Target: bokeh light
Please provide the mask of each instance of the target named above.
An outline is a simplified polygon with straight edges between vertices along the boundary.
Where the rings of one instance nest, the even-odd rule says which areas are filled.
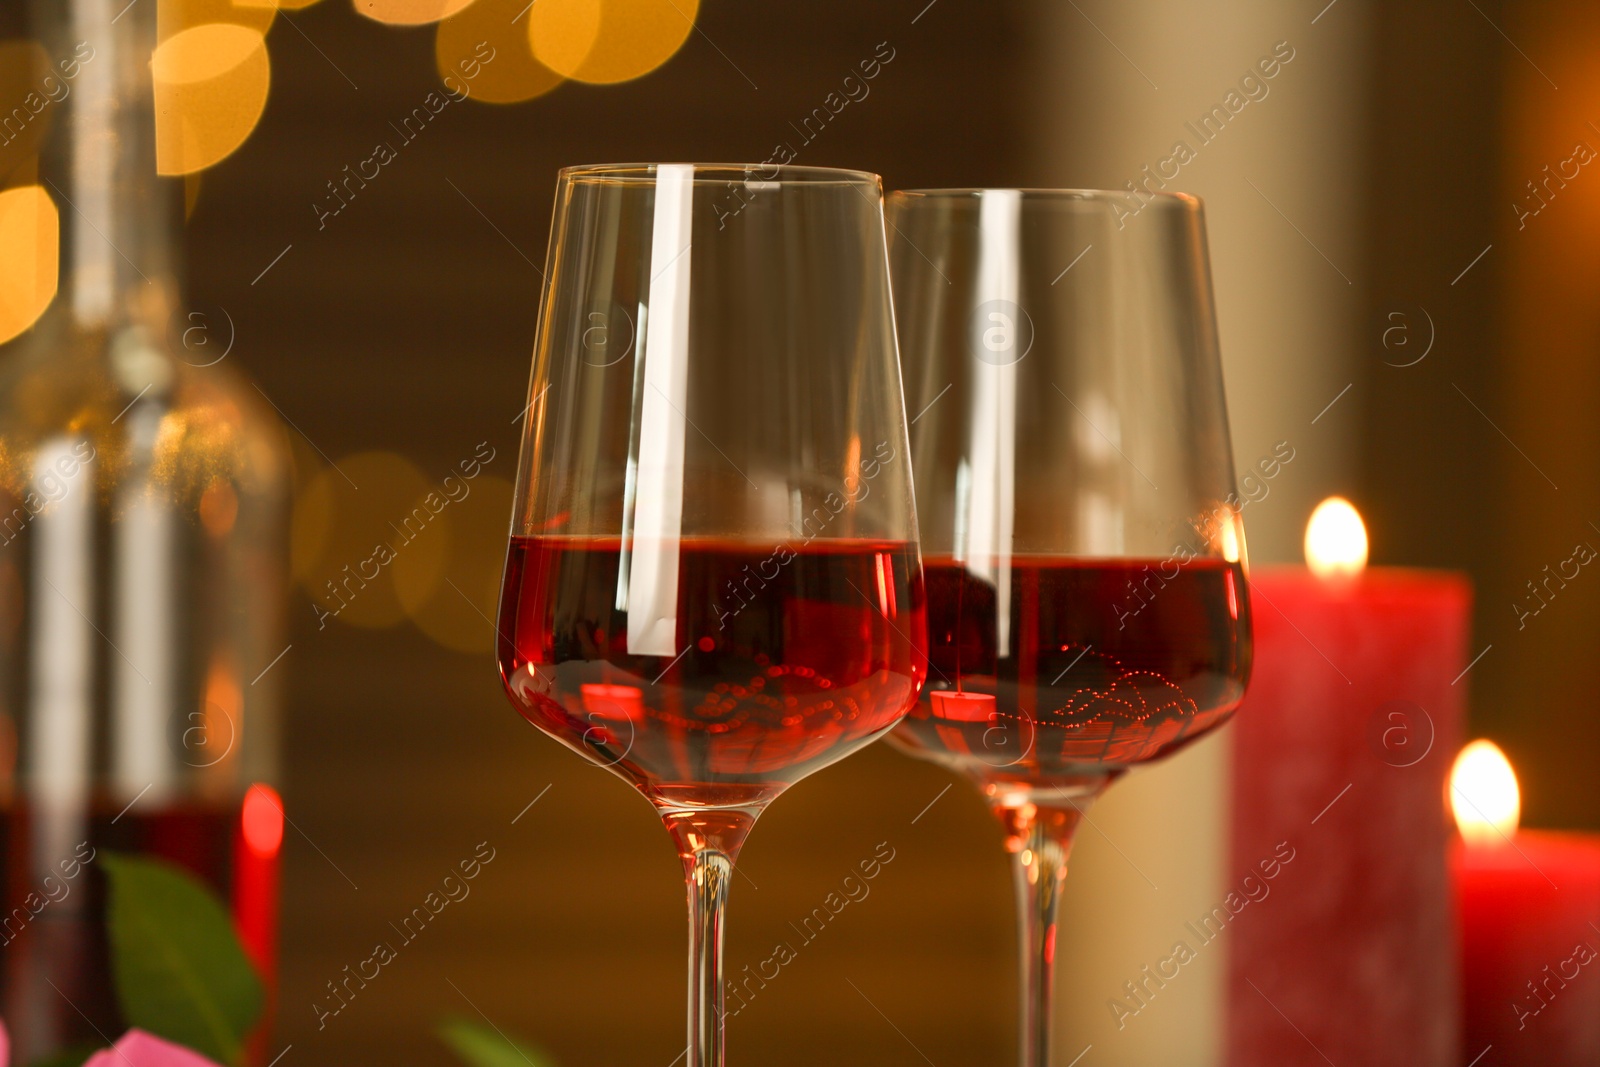
[[[565,79],[538,61],[533,55],[524,19],[517,17],[527,8],[527,0],[477,0],[458,14],[439,23],[436,35],[435,49],[437,70],[452,93],[467,92],[472,99],[495,103],[513,103],[535,98],[558,86]]]
[[[157,169],[163,175],[183,175],[209,167],[232,153],[252,133],[265,107],[270,85],[270,62],[262,32],[238,24],[218,22],[188,28],[161,42],[151,60],[155,94]]]
[[[483,474],[470,481],[458,480],[469,492],[453,502],[439,518],[449,522],[440,532],[449,535],[442,567],[430,567],[429,559],[401,555],[394,563],[396,591],[409,616],[422,632],[443,646],[467,653],[488,653],[494,646],[494,622],[505,548],[507,517],[512,509],[513,488],[509,480]]]
[[[274,21],[278,7],[305,6],[288,3],[277,3],[267,0],[248,2],[241,0],[157,0],[157,42],[163,42],[189,29],[216,23],[229,23],[247,27],[265,36]]]
[[[355,11],[376,21],[392,25],[422,25],[453,16],[471,4],[473,0],[352,0]]]
[[[609,84],[630,80],[648,74],[672,57],[692,32],[699,0],[537,0],[526,15],[533,54],[544,65],[566,77],[583,82]]]
[[[412,462],[391,452],[365,452],[338,459],[336,465],[320,470],[296,499],[291,526],[292,571],[311,595],[323,627],[335,621],[363,627],[389,627],[403,622],[408,615],[395,591],[395,564],[400,558],[423,579],[441,572],[449,542],[443,513],[435,514],[422,502],[439,487]]]
[[[0,191],[0,342],[8,341],[32,326],[54,298],[58,287],[60,224],[58,211],[48,192],[42,186],[28,185]]]
[[[208,667],[200,707],[187,718],[191,726],[183,733],[184,760],[199,773],[201,791],[213,797],[227,796],[231,792],[241,753],[240,737],[243,726],[244,702],[240,680],[226,656],[219,655]]]

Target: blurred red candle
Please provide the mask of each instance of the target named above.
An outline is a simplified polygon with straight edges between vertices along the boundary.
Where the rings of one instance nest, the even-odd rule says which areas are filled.
[[[242,803],[236,835],[233,898],[235,927],[242,944],[265,984],[266,1001],[262,1015],[247,1044],[245,1064],[255,1067],[267,1062],[268,1043],[277,1009],[277,957],[281,851],[285,818],[280,797],[273,787],[258,782],[249,787]]]
[[[1253,896],[1226,928],[1231,945],[1228,1034],[1231,1067],[1460,1067],[1454,929],[1449,910],[1448,848],[1452,832],[1442,805],[1449,759],[1459,743],[1471,589],[1461,575],[1366,567],[1366,536],[1356,511],[1341,500],[1319,506],[1307,531],[1308,568],[1260,567],[1251,575],[1256,655],[1251,685],[1235,720],[1232,880]],[[1282,849],[1293,860],[1263,868]]]
[[[1461,752],[1451,777],[1450,800],[1461,833],[1453,857],[1460,934],[1464,1056],[1481,1056],[1479,1067],[1593,1067],[1600,1059],[1600,842],[1595,836],[1519,830],[1520,798],[1515,775],[1502,753],[1488,741],[1475,741]]]

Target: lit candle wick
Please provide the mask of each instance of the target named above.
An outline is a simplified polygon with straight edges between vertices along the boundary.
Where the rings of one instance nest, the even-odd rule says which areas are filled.
[[[1354,578],[1364,570],[1368,557],[1368,540],[1364,524],[1357,510],[1345,498],[1334,496],[1323,500],[1314,511],[1308,523],[1305,538],[1305,554],[1308,567],[1318,577],[1326,580]]]
[[[1473,845],[1493,845],[1509,842],[1516,834],[1520,817],[1520,792],[1514,771],[1502,751],[1488,740],[1476,740],[1467,745],[1456,758],[1450,778],[1450,799],[1457,825],[1463,839]]]

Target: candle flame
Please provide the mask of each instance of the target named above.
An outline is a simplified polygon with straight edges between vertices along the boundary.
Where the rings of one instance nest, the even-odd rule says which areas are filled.
[[[1509,840],[1516,833],[1520,815],[1520,792],[1514,771],[1503,752],[1490,741],[1479,739],[1465,746],[1455,760],[1450,779],[1451,802],[1456,822],[1463,839],[1472,844],[1493,844]]]
[[[275,856],[281,846],[285,819],[280,796],[271,786],[259,783],[251,785],[245,794],[241,814],[241,829],[245,842],[254,853],[263,857]]]
[[[1313,512],[1307,526],[1305,538],[1305,554],[1309,568],[1320,578],[1349,578],[1360,574],[1368,560],[1368,541],[1365,527],[1358,512],[1349,501],[1334,495],[1322,501]]]

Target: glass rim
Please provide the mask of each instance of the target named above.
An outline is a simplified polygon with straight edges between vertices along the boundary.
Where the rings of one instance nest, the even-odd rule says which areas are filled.
[[[659,167],[677,165],[693,167],[692,181],[697,184],[721,184],[731,181],[758,181],[794,185],[868,185],[881,189],[882,176],[870,171],[818,166],[770,163],[669,163],[616,163],[573,165],[561,168],[557,177],[564,183],[590,181],[634,184],[655,183]]]
[[[1150,198],[1143,206],[1150,206],[1150,200],[1173,208],[1194,208],[1203,206],[1202,198],[1194,194],[1182,192],[1152,192],[1142,189],[1136,191],[1077,188],[1007,187],[945,187],[920,189],[896,189],[887,193],[890,200],[954,200],[975,199],[985,192],[1007,192],[1019,194],[1023,200],[1050,201],[1074,201],[1094,203],[1114,202],[1125,203],[1131,198]]]

